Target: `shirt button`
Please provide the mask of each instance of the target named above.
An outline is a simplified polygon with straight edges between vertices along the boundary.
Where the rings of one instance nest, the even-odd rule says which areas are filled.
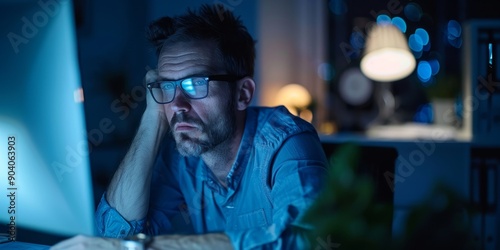
[[[125,234],[125,230],[122,229],[120,232],[120,235],[124,235]]]

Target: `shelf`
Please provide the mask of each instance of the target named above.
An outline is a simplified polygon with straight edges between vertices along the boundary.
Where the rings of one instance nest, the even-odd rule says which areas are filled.
[[[400,125],[394,125],[374,126],[363,133],[342,132],[328,135],[320,134],[320,140],[324,143],[346,143],[351,142],[367,145],[396,146],[393,144],[403,144],[419,142],[452,143],[471,143],[470,139],[463,135],[460,130],[450,126],[442,126],[422,124],[412,123]]]

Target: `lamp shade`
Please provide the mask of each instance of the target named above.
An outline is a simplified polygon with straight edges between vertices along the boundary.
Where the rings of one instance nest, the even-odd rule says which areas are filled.
[[[297,115],[297,109],[302,109],[307,107],[311,103],[312,99],[311,95],[305,87],[299,84],[287,84],[280,89],[277,94],[275,100],[278,105],[284,105],[291,112]]]
[[[395,26],[391,24],[377,24],[369,32],[365,45],[365,50],[360,65],[362,72],[370,79],[377,81],[387,82],[399,80],[411,74],[415,68],[416,64],[416,61],[407,44],[407,41],[403,33]]]

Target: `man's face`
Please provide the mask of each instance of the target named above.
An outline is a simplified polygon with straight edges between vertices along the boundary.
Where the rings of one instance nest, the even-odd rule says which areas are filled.
[[[198,156],[212,149],[221,143],[226,141],[233,135],[235,128],[235,107],[234,98],[228,86],[232,83],[212,81],[209,84],[208,97],[201,99],[191,99],[184,95],[181,90],[177,87],[174,99],[171,103],[164,104],[164,108],[170,127],[171,132],[174,136],[179,153],[185,156]],[[211,43],[203,43],[179,43],[164,49],[160,54],[158,64],[159,79],[176,80],[192,76],[206,76],[225,73],[217,63],[215,50],[215,46]]]

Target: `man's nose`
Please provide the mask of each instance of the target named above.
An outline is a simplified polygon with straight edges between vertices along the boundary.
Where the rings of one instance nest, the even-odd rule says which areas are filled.
[[[170,104],[172,111],[176,112],[185,112],[189,111],[191,107],[190,103],[190,99],[184,94],[179,86],[176,86],[176,89],[174,98]]]

